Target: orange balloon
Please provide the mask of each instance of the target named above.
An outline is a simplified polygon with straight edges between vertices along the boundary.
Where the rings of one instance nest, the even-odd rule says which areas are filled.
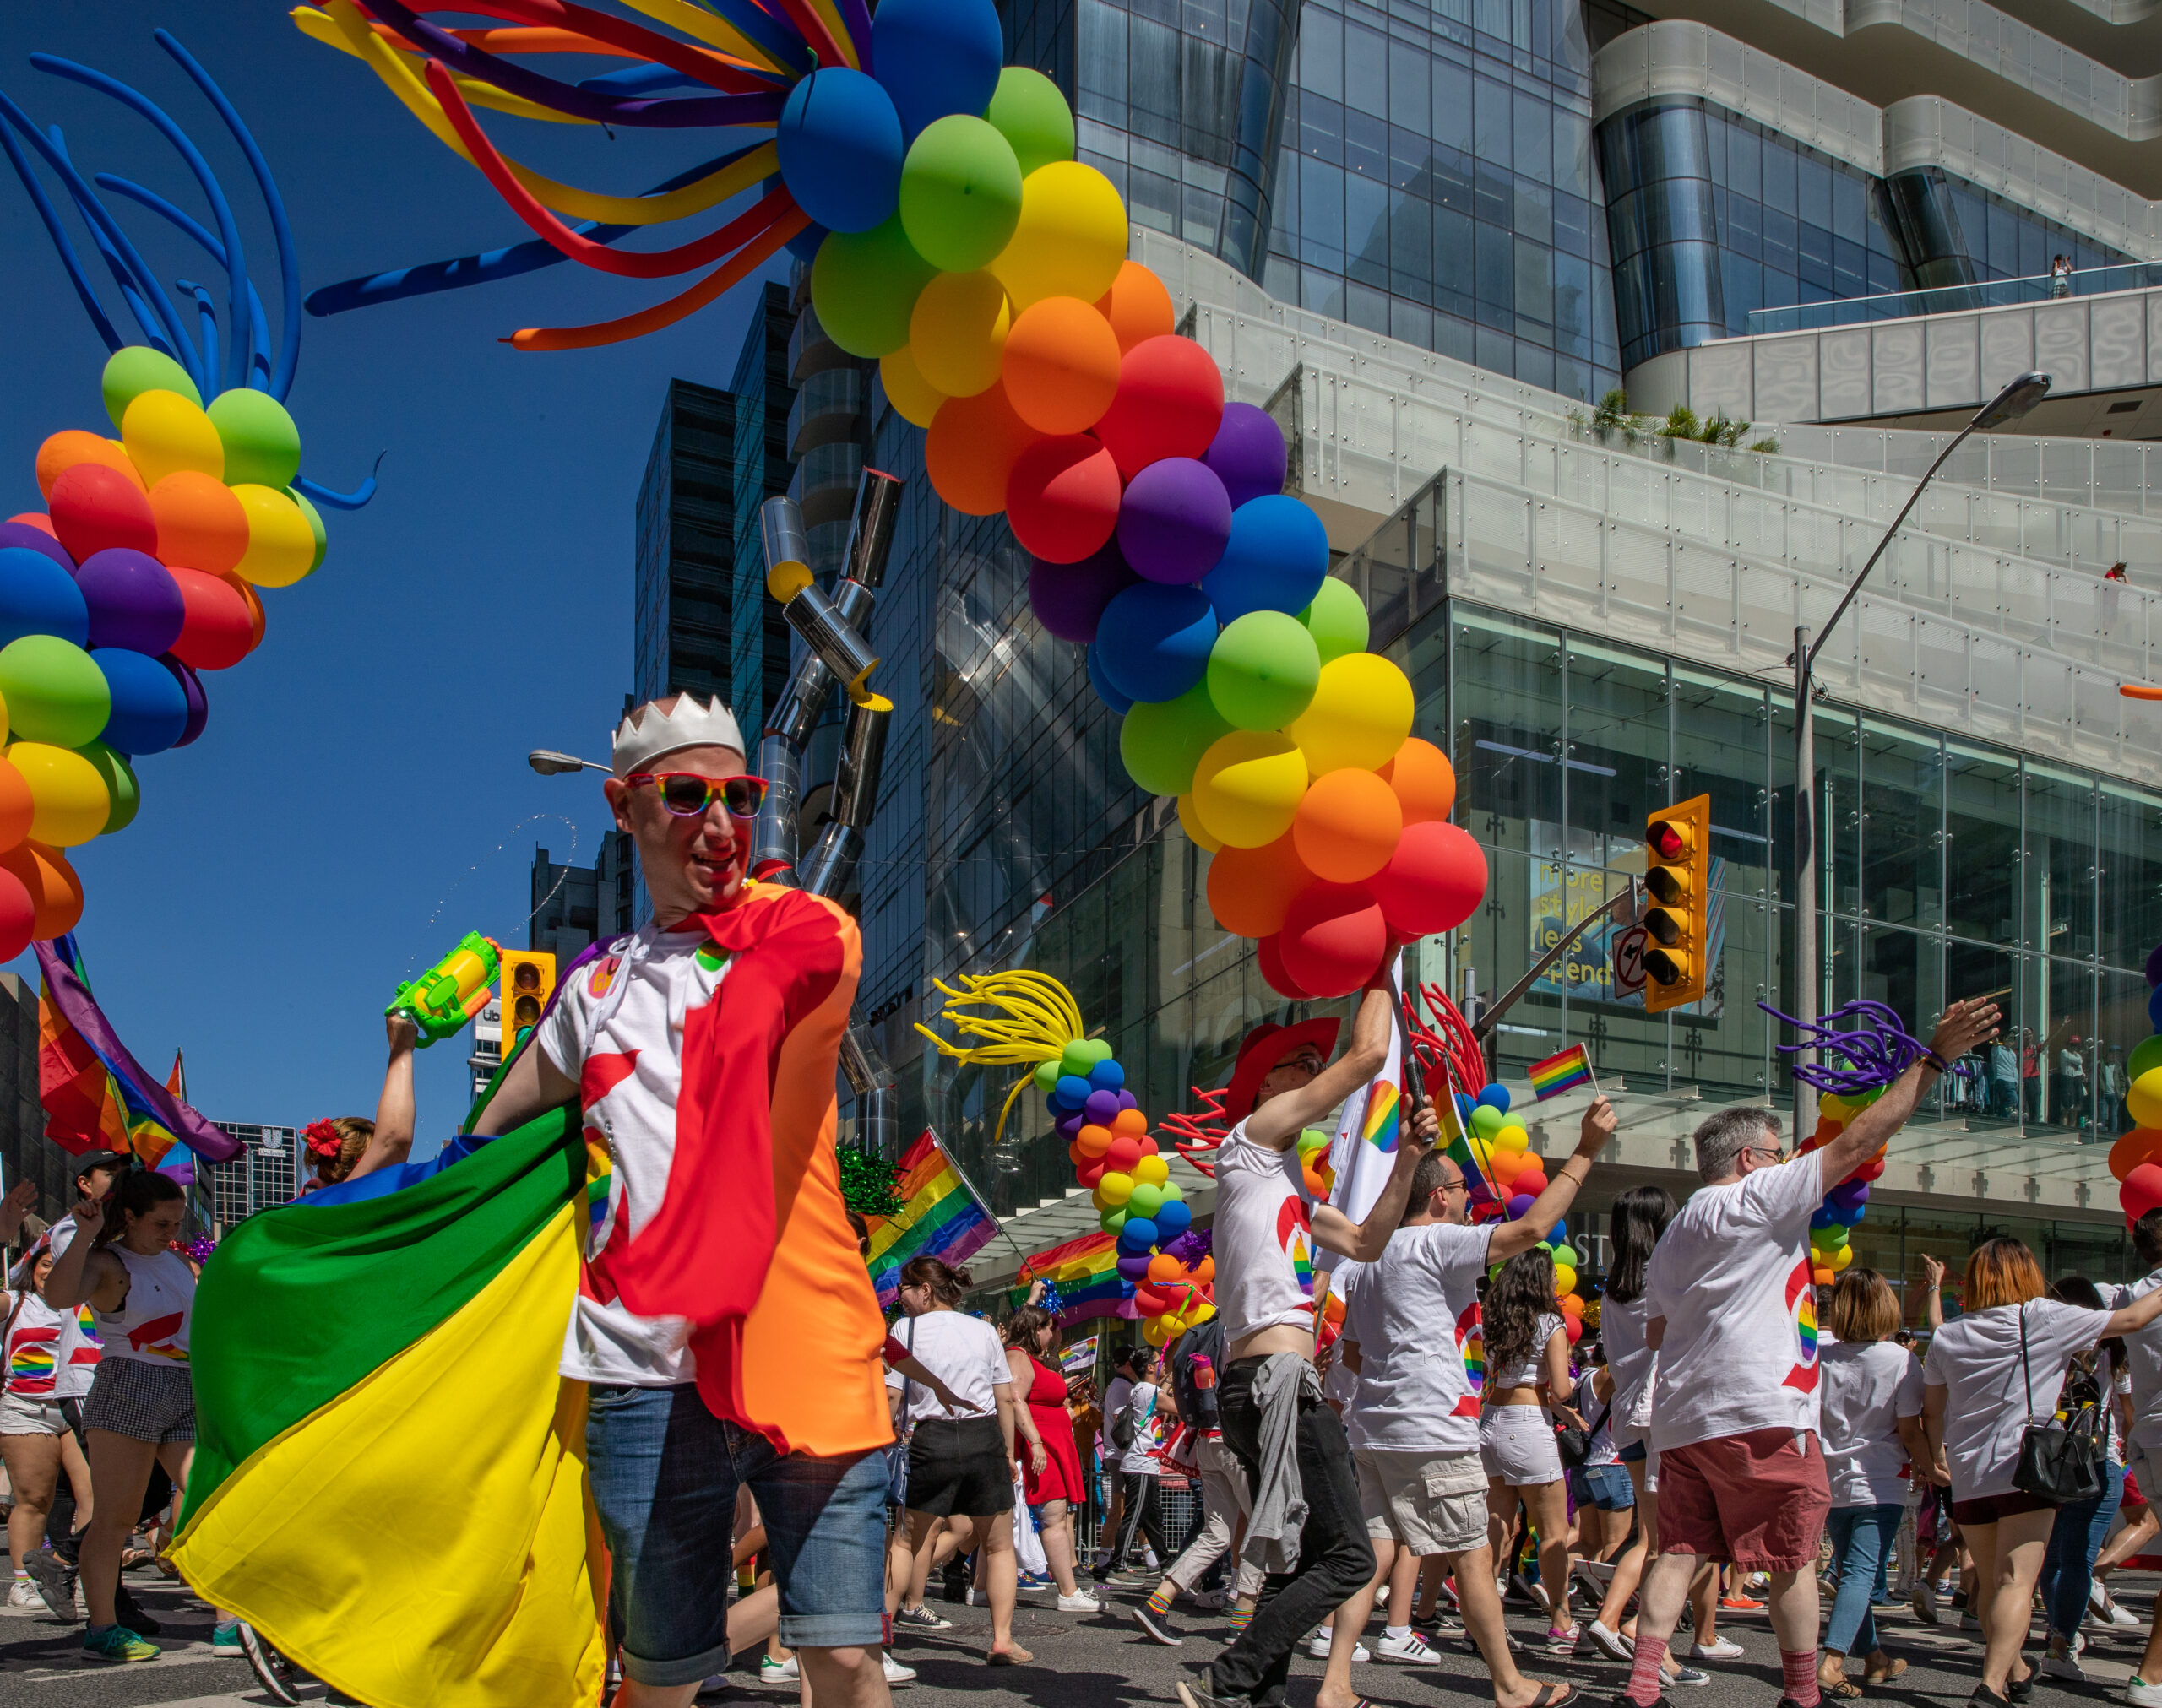
[[[1113,1134],[1145,1137],[1149,1123],[1147,1114],[1138,1109],[1121,1109],[1113,1118],[1110,1127]]]
[[[1109,291],[1094,305],[1114,329],[1122,354],[1149,338],[1173,333],[1176,316],[1168,290],[1153,271],[1139,262],[1126,260]]]
[[[179,470],[163,477],[149,491],[150,508],[157,528],[158,558],[169,567],[185,567],[221,576],[238,565],[247,549],[249,534],[247,512],[231,488],[214,477],[197,470]]]
[[[0,849],[12,849],[21,844],[29,834],[35,807],[28,782],[13,763],[0,758]]]
[[[2121,1183],[2127,1179],[2132,1170],[2144,1163],[2162,1162],[2162,1130],[2136,1127],[2120,1136],[2113,1144],[2106,1163],[2110,1173]]]
[[[60,851],[39,842],[27,840],[0,854],[0,869],[11,873],[22,882],[30,897],[34,910],[34,938],[46,941],[63,935],[79,924],[84,902],[81,882]]]
[[[1177,1259],[1160,1251],[1149,1260],[1146,1277],[1152,1282],[1163,1283],[1173,1282],[1183,1275],[1184,1272]]]
[[[1013,467],[1024,452],[1044,436],[1027,425],[1014,410],[1001,382],[973,397],[950,399],[940,407],[927,432],[925,454],[926,470],[935,491],[946,503],[964,513],[986,517],[1000,513],[1006,508],[1007,490]]]
[[[1207,895],[1212,914],[1222,929],[1246,937],[1263,938],[1280,930],[1286,908],[1293,898],[1316,881],[1316,876],[1301,859],[1289,832],[1269,843],[1252,849],[1227,847],[1212,856],[1207,882]]]
[[[1447,819],[1453,809],[1456,786],[1454,771],[1448,757],[1432,744],[1415,737],[1407,737],[1393,756],[1377,769],[1399,798],[1404,824]]]
[[[1051,436],[1078,433],[1093,426],[1110,405],[1118,387],[1121,348],[1109,321],[1093,306],[1073,297],[1053,296],[1035,302],[1013,320],[1004,348],[1002,380],[1014,411],[1031,427]]]
[[[1100,1157],[1109,1151],[1115,1136],[1110,1128],[1092,1124],[1084,1125],[1076,1135],[1075,1144],[1090,1158]]]
[[[1524,1171],[1525,1163],[1524,1153],[1497,1149],[1491,1152],[1489,1170],[1499,1182],[1505,1185],[1514,1179],[1518,1174]]]
[[[67,429],[48,436],[40,447],[35,463],[35,479],[41,494],[49,500],[54,482],[64,469],[83,462],[97,463],[126,474],[139,490],[144,488],[143,480],[120,442],[85,431]]]
[[[1296,811],[1290,833],[1301,861],[1319,877],[1338,883],[1356,883],[1373,876],[1387,865],[1404,830],[1404,814],[1394,789],[1376,773],[1346,767],[1314,778]]]
[[[1573,1293],[1563,1297],[1560,1302],[1560,1308],[1564,1315],[1571,1316],[1581,1316],[1585,1305],[1580,1296]]]

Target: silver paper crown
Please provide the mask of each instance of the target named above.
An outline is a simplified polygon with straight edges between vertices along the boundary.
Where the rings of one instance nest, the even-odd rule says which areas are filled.
[[[682,692],[664,713],[656,702],[649,702],[627,713],[614,734],[611,753],[612,773],[619,778],[647,769],[654,761],[671,752],[698,746],[724,746],[744,752],[743,737],[731,710],[717,700],[705,701]]]

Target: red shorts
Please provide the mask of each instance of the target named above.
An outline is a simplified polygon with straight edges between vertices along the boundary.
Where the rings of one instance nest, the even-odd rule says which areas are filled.
[[[1822,1449],[1815,1434],[1768,1427],[1661,1451],[1656,1526],[1660,1551],[1722,1559],[1748,1570],[1793,1571],[1816,1564],[1819,1538],[1831,1502]]]

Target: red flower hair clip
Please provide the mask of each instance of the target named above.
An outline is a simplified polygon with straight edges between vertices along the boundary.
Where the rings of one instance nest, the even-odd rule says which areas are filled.
[[[307,1125],[301,1131],[308,1150],[314,1156],[327,1160],[334,1160],[342,1150],[344,1138],[329,1120],[319,1119]]]

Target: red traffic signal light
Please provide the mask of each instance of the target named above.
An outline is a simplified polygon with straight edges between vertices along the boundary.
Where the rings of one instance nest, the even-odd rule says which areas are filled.
[[[1701,1000],[1708,980],[1708,795],[1703,795],[1649,816],[1646,830],[1647,863],[1646,884],[1654,903],[1643,919],[1649,942],[1643,957],[1646,1010],[1654,1013]]]

